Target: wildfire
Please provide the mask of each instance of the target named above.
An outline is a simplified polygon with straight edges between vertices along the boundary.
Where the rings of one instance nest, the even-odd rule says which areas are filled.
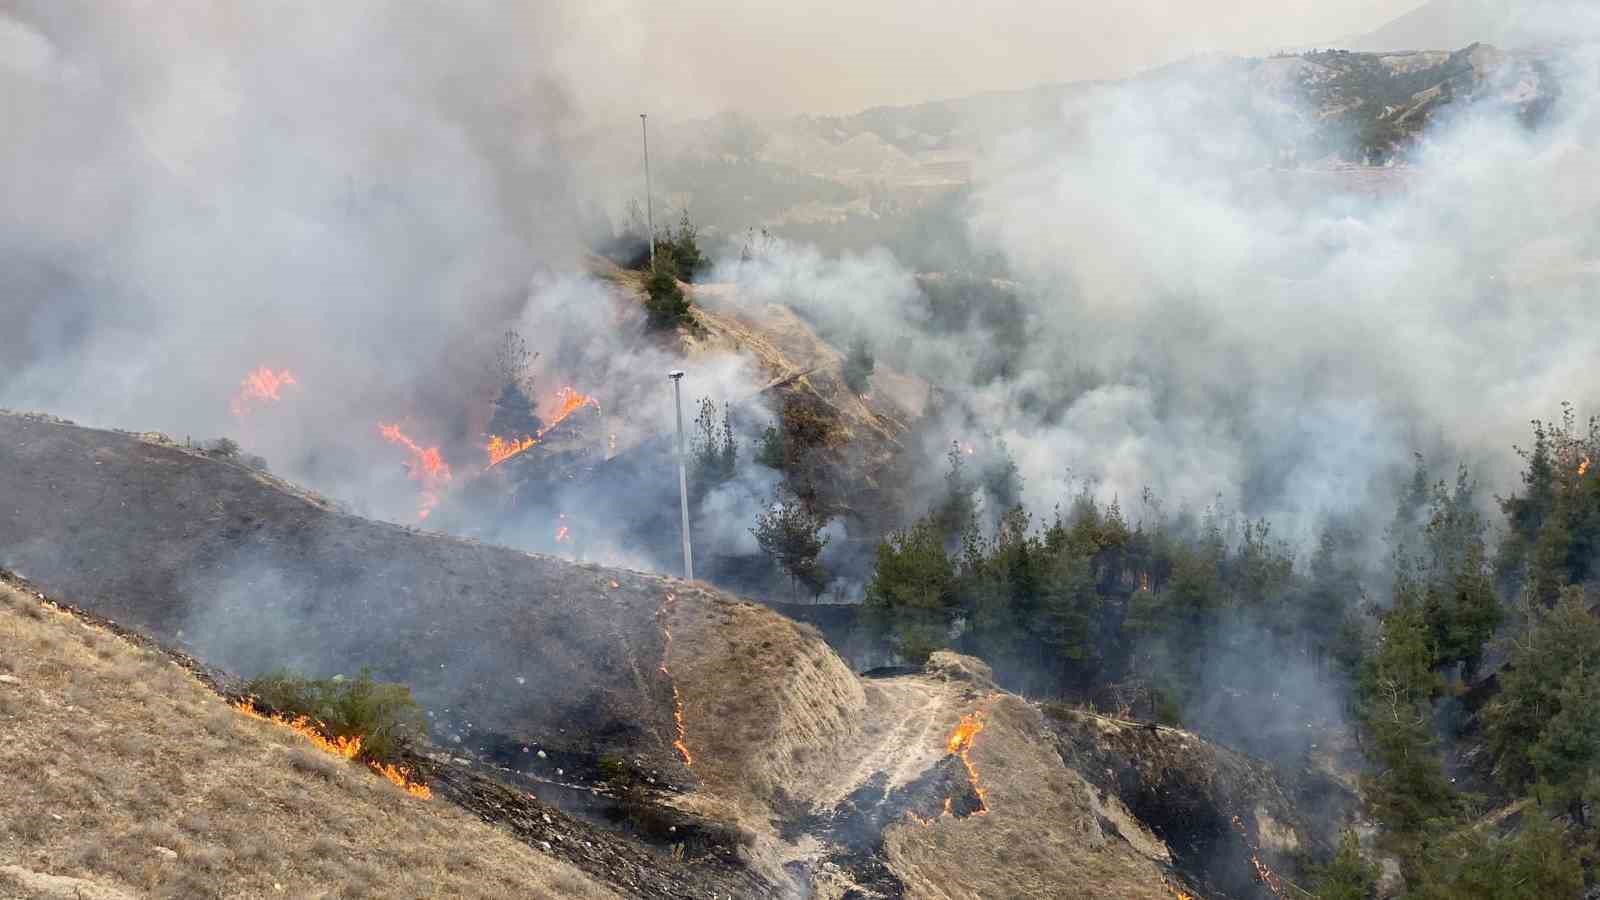
[[[239,389],[230,403],[231,412],[238,417],[243,417],[253,403],[278,402],[281,398],[280,392],[284,387],[299,384],[290,371],[286,369],[276,372],[265,365],[248,373],[242,381]]]
[[[565,524],[566,517],[565,513],[560,513],[558,521],[558,528],[555,537],[556,543],[571,543],[573,539],[571,533],[570,527]]]
[[[1281,881],[1259,858],[1259,848],[1251,841],[1245,828],[1239,817],[1235,815],[1231,817],[1231,822],[1250,852],[1250,860],[1259,881],[1276,897],[1284,897]]]
[[[979,815],[987,814],[988,808],[987,792],[980,786],[978,772],[970,757],[970,753],[977,735],[985,728],[982,709],[963,716],[947,740],[946,745],[948,752],[959,756],[967,772],[969,781],[982,806],[973,813]],[[948,799],[946,805],[946,812],[950,811]]]
[[[535,446],[548,433],[576,411],[586,406],[593,406],[596,410],[600,409],[598,401],[592,396],[583,394],[569,385],[558,389],[549,402],[543,405],[541,416],[545,424],[535,434],[509,438],[491,434],[485,448],[489,460],[488,469]],[[611,448],[614,452],[614,434],[611,439]]]
[[[1581,459],[1577,468],[1577,473],[1579,477],[1585,476],[1591,465],[1591,460],[1587,455]]]
[[[663,650],[659,671],[666,677],[671,688],[676,735],[673,746],[683,760],[686,766],[692,766],[692,756],[686,744],[686,728],[681,695],[668,667],[668,659],[672,637],[668,621],[676,604],[675,594],[667,593],[663,602],[658,610],[657,617],[660,629],[663,636]]]
[[[493,467],[506,459],[516,455],[528,449],[537,443],[537,439],[530,437],[508,440],[496,435],[491,435],[485,449],[489,459],[489,467]]]
[[[1168,882],[1166,886],[1172,893],[1176,900],[1198,900],[1195,895],[1191,894]]]
[[[381,434],[386,440],[404,447],[411,453],[412,459],[407,465],[409,476],[421,484],[422,492],[418,513],[418,520],[425,520],[439,502],[439,492],[450,483],[452,476],[450,467],[442,458],[439,447],[423,448],[401,431],[398,424],[386,425],[380,423],[378,427]]]
[[[233,709],[247,717],[284,727],[303,737],[319,750],[346,760],[358,760],[363,742],[360,737],[328,737],[317,723],[304,715],[293,717],[265,714],[259,711],[247,699],[233,703]],[[431,790],[427,785],[411,780],[409,771],[396,765],[367,760],[366,765],[375,773],[385,778],[418,799],[431,799]]]

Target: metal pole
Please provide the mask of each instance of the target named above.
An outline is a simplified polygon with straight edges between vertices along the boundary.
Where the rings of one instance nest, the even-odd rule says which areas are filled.
[[[677,430],[677,445],[683,551],[685,578],[690,581],[694,579],[692,559],[689,510],[687,495],[686,452],[681,404],[681,380],[685,373],[679,369],[668,374],[674,385],[674,396]]]
[[[655,240],[656,236],[653,223],[653,201],[648,154],[648,139],[647,114],[640,114],[644,153],[644,163],[647,186],[647,226],[649,230],[650,261],[652,272],[655,270],[656,260]]]

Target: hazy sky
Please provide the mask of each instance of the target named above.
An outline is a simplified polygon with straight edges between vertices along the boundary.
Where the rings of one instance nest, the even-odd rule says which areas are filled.
[[[580,82],[596,89],[585,104],[648,108],[671,115],[693,115],[731,107],[754,113],[845,113],[876,105],[896,105],[1042,83],[1120,77],[1202,51],[1258,52],[1323,44],[1372,30],[1420,4],[1420,0],[1055,0],[809,0],[800,3],[765,0],[691,0],[679,3],[638,0],[596,0],[569,19],[578,47],[605,46],[605,52],[574,54],[567,62]]]

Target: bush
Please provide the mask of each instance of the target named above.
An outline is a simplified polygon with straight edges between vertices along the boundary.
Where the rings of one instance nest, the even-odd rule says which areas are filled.
[[[698,229],[694,226],[685,209],[676,230],[669,227],[656,240],[657,264],[670,263],[672,272],[687,282],[693,282],[697,275],[709,267],[709,261],[703,254],[698,246]]]
[[[356,678],[308,679],[283,671],[273,672],[248,682],[246,691],[271,710],[289,716],[306,716],[320,723],[330,737],[361,738],[363,757],[380,761],[394,761],[411,742],[427,732],[421,707],[404,684],[375,682],[364,668]]]
[[[240,446],[230,438],[223,437],[206,443],[202,449],[206,454],[223,459],[234,459],[240,454]]]
[[[1336,853],[1327,865],[1313,869],[1315,889],[1312,894],[1318,900],[1367,900],[1374,896],[1380,871],[1378,866],[1369,862],[1361,855],[1358,838],[1353,830],[1345,829]]]
[[[844,364],[843,377],[850,390],[859,395],[866,392],[869,378],[875,369],[875,358],[866,339],[858,336],[852,342]]]
[[[689,320],[690,304],[668,266],[658,266],[646,281],[647,296],[645,304],[650,326],[662,330],[671,329]]]

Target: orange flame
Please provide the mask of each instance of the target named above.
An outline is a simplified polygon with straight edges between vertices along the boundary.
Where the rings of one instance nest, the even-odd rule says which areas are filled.
[[[545,423],[536,434],[509,438],[491,434],[485,448],[489,461],[487,468],[491,468],[535,446],[544,436],[579,409],[591,405],[598,411],[600,407],[598,402],[593,396],[580,393],[574,387],[566,386],[558,389],[550,401],[542,405],[541,416]],[[614,436],[612,436],[612,449],[614,449]]]
[[[565,513],[560,513],[558,520],[558,528],[555,537],[556,543],[571,543],[573,539],[571,533],[570,527],[565,524],[566,517]]]
[[[538,442],[536,438],[526,436],[519,439],[515,438],[507,440],[497,435],[491,435],[485,449],[489,459],[489,467],[493,467],[506,459],[516,455],[528,449]]]
[[[412,455],[411,462],[407,464],[409,476],[423,487],[417,518],[424,521],[439,502],[439,493],[450,483],[452,476],[450,467],[443,459],[438,447],[423,448],[401,431],[398,424],[386,425],[380,423],[378,427],[381,435],[387,440],[406,448]]]
[[[1256,873],[1257,878],[1274,896],[1283,897],[1283,889],[1279,878],[1259,859],[1259,848],[1251,841],[1245,828],[1238,815],[1231,816],[1231,822],[1250,852],[1250,861]]]
[[[298,381],[289,370],[285,369],[280,372],[274,372],[270,367],[262,366],[248,373],[242,381],[238,391],[229,404],[234,416],[243,417],[253,403],[278,402],[281,398],[280,392],[285,386],[297,385]]]
[[[231,704],[236,711],[250,718],[284,727],[303,737],[319,750],[346,760],[354,760],[359,757],[362,745],[360,736],[345,737],[325,735],[318,723],[303,715],[292,717],[265,714],[259,711],[246,699]],[[387,779],[411,795],[420,799],[431,799],[431,790],[427,785],[411,780],[408,769],[367,759],[366,765],[375,773]]]
[[[947,740],[946,747],[948,752],[959,756],[966,770],[970,783],[982,806],[972,814],[979,815],[987,814],[988,809],[988,792],[980,786],[978,772],[970,757],[970,753],[977,735],[984,730],[984,713],[981,709],[962,716],[960,721]],[[950,808],[947,801],[946,812]]]
[[[675,594],[667,593],[657,613],[658,623],[663,636],[663,650],[659,671],[667,678],[671,688],[676,737],[672,744],[686,765],[692,767],[692,756],[686,744],[686,727],[681,694],[668,668],[668,659],[672,638],[668,620],[676,604]]]
[[[1585,476],[1591,465],[1591,460],[1587,455],[1581,459],[1577,469],[1577,473],[1579,477]]]
[[[1168,882],[1166,886],[1172,893],[1177,900],[1198,900],[1195,895],[1191,894]]]

